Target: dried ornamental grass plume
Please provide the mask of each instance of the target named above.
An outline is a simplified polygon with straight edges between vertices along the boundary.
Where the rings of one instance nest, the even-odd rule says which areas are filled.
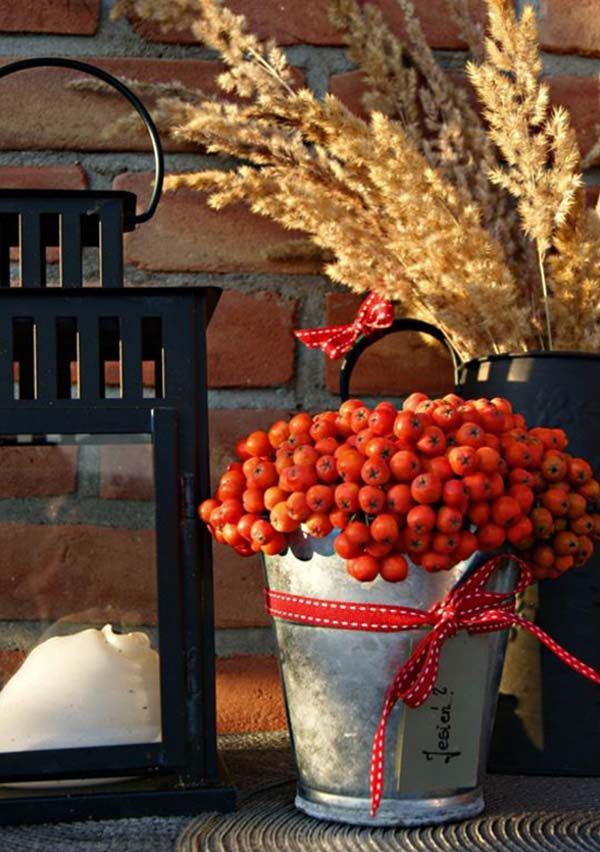
[[[532,323],[536,328],[542,328],[535,297],[538,275],[532,275],[531,251],[520,227],[517,214],[507,192],[489,183],[488,174],[497,164],[496,152],[463,89],[455,84],[439,66],[428,44],[411,2],[401,2],[407,33],[407,44],[403,45],[386,24],[379,9],[353,0],[329,0],[330,17],[343,33],[350,55],[364,75],[368,90],[362,101],[366,107],[378,109],[401,122],[408,136],[436,169],[481,208],[483,224],[500,243],[523,299],[529,303],[533,314]],[[446,0],[461,26],[470,33],[469,37],[477,56],[483,52],[483,36],[474,22],[467,26],[467,0]],[[415,116],[415,92],[421,109]],[[417,67],[420,72],[415,79],[414,72]]]
[[[600,124],[596,124],[594,129],[597,137],[595,143],[588,152],[582,159],[581,166],[583,170],[594,167],[600,157]],[[597,79],[598,91],[598,98],[600,102],[600,74]]]
[[[552,304],[560,334],[557,349],[580,349],[597,352],[600,348],[600,301],[597,296],[600,279],[600,219],[596,210],[585,209],[583,189],[581,190],[575,210],[570,214],[566,223],[557,230],[554,251],[549,255],[548,263],[553,288],[556,294]]]
[[[484,224],[502,245],[508,261],[518,266],[522,257],[517,219],[504,191],[490,184],[487,173],[497,165],[496,153],[475,111],[470,105],[466,91],[460,86],[454,84],[446,72],[438,64],[428,44],[411,0],[397,0],[404,17],[407,43],[406,49],[411,61],[418,70],[423,83],[418,90],[424,117],[421,147],[426,157],[449,181],[458,186],[480,207]]]
[[[244,16],[235,14],[217,0],[119,0],[113,9],[112,18],[127,14],[156,22],[163,30],[189,28],[197,39],[218,52],[230,68],[218,77],[218,84],[224,91],[234,93],[243,98],[260,97],[279,92],[281,88],[292,90],[293,78],[284,55],[274,41],[262,42],[252,34],[246,32],[246,22]]]
[[[331,95],[322,103],[305,90],[272,106],[270,117],[289,136],[259,151],[247,150],[247,159],[264,167],[259,170],[244,165],[233,172],[202,172],[169,180],[170,188],[185,185],[211,193],[209,203],[217,209],[236,201],[245,201],[254,212],[274,218],[286,227],[306,230],[321,247],[332,252],[337,259],[326,269],[331,278],[359,293],[371,289],[400,302],[415,315],[438,322],[464,356],[502,346],[518,350],[526,348],[528,335],[527,311],[518,302],[516,285],[503,261],[500,246],[480,227],[478,210],[458,191],[446,184],[408,141],[400,126],[380,114],[374,114],[369,125],[354,117]],[[229,124],[226,139],[216,145],[244,143],[255,130],[247,121],[235,131]],[[195,120],[180,129],[177,136],[205,142],[199,121]],[[348,133],[335,133],[336,119],[348,128]],[[269,156],[273,166],[264,165]]]
[[[201,13],[199,0],[116,0],[110,14],[111,19],[114,20],[122,16],[131,15],[144,20],[151,20],[158,25],[161,30],[166,31],[176,29],[190,29]]]
[[[451,17],[456,24],[468,47],[472,58],[477,62],[482,62],[485,57],[485,35],[483,26],[474,20],[470,10],[468,0],[446,0],[446,5]]]
[[[600,124],[596,124],[595,128],[594,128],[597,138],[595,143],[582,160],[581,167],[584,170],[593,167],[600,157]],[[598,99],[600,102],[600,75],[597,76],[597,89]]]
[[[579,170],[580,156],[574,132],[570,125],[568,113],[562,108],[550,111],[548,86],[539,81],[542,67],[539,51],[534,10],[527,5],[519,22],[509,0],[488,0],[491,33],[486,43],[487,61],[482,66],[468,65],[469,76],[484,106],[491,137],[503,155],[506,165],[492,169],[490,175],[492,181],[512,193],[517,200],[518,208],[525,233],[536,242],[549,348],[553,345],[548,286],[546,281],[544,263],[557,229],[566,222],[582,180]]]
[[[389,29],[384,20],[380,9],[369,4],[361,5],[355,0],[329,0],[329,15],[333,24],[339,28],[348,48],[348,55],[360,69],[367,87],[362,99],[365,110],[382,112],[400,121],[407,136],[418,145],[422,140],[422,132],[417,100],[417,74],[415,68],[409,65],[402,44]]]
[[[539,300],[510,272],[518,253],[511,244],[512,213],[506,202],[505,187],[485,184],[485,172],[500,174],[493,146],[462,91],[453,86],[437,64],[425,40],[409,0],[397,0],[406,16],[407,52],[420,75],[417,79],[404,65],[402,46],[386,27],[380,14],[360,6],[353,0],[330,0],[348,31],[349,47],[364,68],[386,113],[393,109],[397,122],[377,112],[365,123],[330,94],[320,101],[309,90],[294,91],[292,74],[280,49],[247,33],[244,17],[232,13],[217,0],[176,0],[176,5],[198,39],[219,52],[228,68],[217,80],[222,89],[244,99],[240,104],[187,96],[160,98],[157,107],[175,139],[195,142],[210,153],[233,155],[246,162],[230,170],[171,176],[169,188],[186,187],[208,193],[208,202],[215,210],[237,201],[291,229],[303,229],[328,261],[329,277],[359,293],[373,290],[400,303],[404,311],[440,325],[464,359],[493,351],[519,351],[536,348],[535,326]],[[527,138],[532,113],[545,135],[546,171],[551,171],[545,191],[561,201],[551,213],[554,245],[551,262],[558,318],[569,312],[580,317],[585,305],[591,305],[592,283],[581,289],[557,286],[573,269],[589,283],[597,273],[597,231],[586,241],[586,260],[576,253],[573,234],[592,235],[589,220],[575,219],[571,196],[578,183],[573,174],[576,151],[564,113],[547,116],[534,65],[535,89],[527,88],[522,104]],[[502,0],[489,0],[496,18],[488,63],[508,86],[530,82],[527,51],[531,46],[530,31],[515,31],[516,23]],[[169,1],[151,0],[127,0],[127,11],[157,18],[165,27],[182,26]],[[536,166],[535,158],[521,166],[507,158],[506,182]],[[586,343],[598,336],[599,317],[590,311]],[[465,13],[467,0],[447,0],[459,17]],[[512,76],[506,66],[509,51],[521,61]],[[415,87],[423,108],[421,117],[416,113]],[[389,80],[404,88],[398,97]],[[565,338],[577,332],[565,324]],[[506,85],[499,94],[507,98]]]

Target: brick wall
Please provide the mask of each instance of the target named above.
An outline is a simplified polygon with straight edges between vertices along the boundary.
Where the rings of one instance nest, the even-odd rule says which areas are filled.
[[[290,233],[238,206],[216,215],[197,196],[184,192],[163,199],[155,218],[126,239],[126,277],[131,286],[153,283],[192,286],[219,284],[225,291],[208,334],[213,474],[225,464],[237,436],[297,408],[320,409],[335,404],[339,368],[316,353],[296,346],[291,329],[351,318],[357,299],[327,284],[314,260],[302,250],[302,235]],[[152,162],[142,130],[114,143],[102,131],[126,110],[115,100],[65,89],[69,71],[24,74],[0,82],[0,186],[130,188],[143,200],[149,190]],[[179,81],[214,93],[218,62],[185,31],[163,35],[142,21],[108,21],[111,0],[6,0],[0,4],[0,57],[59,55],[87,58],[114,73],[145,81]],[[259,560],[241,560],[217,546],[215,560],[220,729],[224,730],[263,729],[283,726],[284,720],[270,630],[262,608]],[[95,493],[80,494],[72,454],[62,459],[58,470],[49,463],[37,483],[37,501],[57,501],[66,508],[85,498],[88,514],[77,514],[77,527],[64,527],[88,553],[104,553],[95,561],[99,585],[115,583],[149,545],[140,507],[149,494],[137,493],[138,457],[125,454],[113,460],[119,475],[103,473],[103,453],[96,455]],[[256,32],[277,38],[308,85],[321,94],[331,90],[360,113],[361,78],[347,60],[339,36],[327,21],[325,0],[231,0],[232,9],[245,13]],[[590,149],[599,115],[595,78],[600,69],[600,28],[594,0],[537,0],[546,69],[555,102],[570,106],[583,151]],[[399,394],[416,386],[433,392],[450,386],[449,362],[440,348],[409,335],[381,342],[364,356],[353,387],[362,394]],[[52,530],[32,530],[33,521],[25,506],[27,482],[0,480],[0,496],[14,501],[14,529],[0,545],[2,557],[22,566],[34,531],[38,537],[40,560],[52,545]],[[465,56],[461,39],[445,14],[443,0],[414,0],[430,42],[444,64],[459,77]],[[96,549],[97,515],[103,503],[116,500],[137,508],[119,527],[103,531],[102,545]],[[168,170],[179,171],[208,165],[211,159],[165,140]],[[50,618],[67,607],[70,584],[39,573]],[[0,645],[0,666],[5,673],[15,667],[22,648]],[[395,0],[376,0],[399,33],[403,26]],[[138,600],[128,602],[142,611],[150,580],[140,577]],[[86,601],[80,588],[72,607],[92,606],[95,593]],[[125,544],[134,528],[139,538],[137,551]],[[289,259],[289,242],[299,242],[295,259]],[[598,182],[596,169],[587,175],[591,188]],[[64,598],[52,611],[52,595]],[[481,15],[481,2],[472,0],[473,9]],[[68,550],[62,562],[69,567]]]

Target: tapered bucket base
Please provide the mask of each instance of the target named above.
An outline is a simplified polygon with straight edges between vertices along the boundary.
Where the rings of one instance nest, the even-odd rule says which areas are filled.
[[[484,809],[483,790],[479,787],[464,793],[437,798],[415,799],[398,799],[386,798],[382,799],[376,817],[371,816],[369,799],[343,796],[299,788],[295,800],[295,807],[314,818],[353,825],[388,827],[392,826],[407,827],[438,824],[462,820],[479,815]]]

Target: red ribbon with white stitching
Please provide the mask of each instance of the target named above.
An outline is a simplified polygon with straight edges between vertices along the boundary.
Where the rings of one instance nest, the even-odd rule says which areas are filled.
[[[329,358],[334,359],[339,358],[349,350],[361,334],[368,336],[377,330],[387,328],[392,324],[394,317],[394,307],[392,302],[375,293],[371,292],[361,305],[354,321],[350,324],[324,327],[313,329],[295,330],[294,335],[310,348],[321,348]]]
[[[533,580],[532,569],[522,560],[512,555],[511,560],[519,569],[519,580],[511,591],[504,593],[487,591],[484,587],[491,575],[508,558],[502,555],[490,559],[427,611],[409,607],[322,600],[265,589],[267,611],[272,617],[288,621],[336,629],[376,632],[394,632],[412,630],[429,626],[431,629],[400,668],[386,694],[381,717],[373,742],[371,762],[371,814],[376,815],[382,796],[384,772],[384,749],[387,720],[398,699],[411,707],[419,707],[429,697],[437,679],[440,653],[445,641],[463,628],[471,634],[491,632],[517,625],[527,630],[577,673],[600,685],[600,673],[573,656],[536,625],[515,614],[515,594],[523,591]]]

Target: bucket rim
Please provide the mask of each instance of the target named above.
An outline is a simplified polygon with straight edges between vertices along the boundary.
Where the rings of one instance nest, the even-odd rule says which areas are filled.
[[[489,362],[505,361],[529,358],[578,360],[600,360],[600,353],[595,353],[578,350],[554,350],[550,351],[540,350],[530,350],[532,351],[517,353],[507,353],[491,354],[470,359],[460,364],[458,368],[459,373],[467,369],[472,365],[477,365]]]

